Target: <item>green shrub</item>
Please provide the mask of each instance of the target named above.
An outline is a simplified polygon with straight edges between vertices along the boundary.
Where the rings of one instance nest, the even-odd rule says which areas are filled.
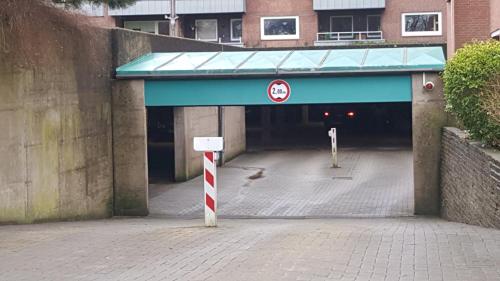
[[[456,115],[461,123],[469,132],[471,137],[485,142],[493,146],[500,147],[500,118],[499,114],[500,100],[500,41],[487,41],[467,45],[463,48],[458,50],[454,57],[448,61],[443,75],[447,110]]]

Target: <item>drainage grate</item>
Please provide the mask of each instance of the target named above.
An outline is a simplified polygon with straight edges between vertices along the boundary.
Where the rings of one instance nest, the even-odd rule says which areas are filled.
[[[332,179],[337,180],[351,180],[354,178],[350,177],[335,176],[333,177],[332,178]]]

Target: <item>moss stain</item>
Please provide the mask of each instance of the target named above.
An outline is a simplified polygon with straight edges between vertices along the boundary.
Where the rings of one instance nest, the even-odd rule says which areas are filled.
[[[39,116],[41,125],[41,148],[34,150],[35,154],[31,160],[35,162],[31,164],[33,168],[32,175],[32,185],[30,213],[27,219],[32,220],[48,219],[58,217],[59,193],[59,180],[58,157],[59,153],[58,144],[59,122],[59,116],[55,110],[48,110]],[[34,124],[39,123],[35,120]],[[39,128],[34,128],[35,131]]]

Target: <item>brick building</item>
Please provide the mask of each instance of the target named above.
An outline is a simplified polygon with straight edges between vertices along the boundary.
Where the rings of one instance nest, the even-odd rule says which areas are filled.
[[[324,0],[175,0],[175,12],[177,16],[177,35],[193,39],[253,47],[296,47],[344,45],[366,43],[445,43],[447,36],[446,1],[434,0],[415,1],[411,0],[352,0],[346,1]],[[112,17],[117,26],[158,34],[169,34],[169,21],[171,6],[170,0],[140,0],[129,8],[105,11],[100,7],[87,6],[83,9],[91,15],[107,18]]]
[[[448,34],[447,38],[448,54],[451,55],[458,49],[462,47],[465,43],[477,40],[486,40],[490,38],[494,38],[498,39],[500,35],[500,0],[446,0],[447,4],[448,23]]]

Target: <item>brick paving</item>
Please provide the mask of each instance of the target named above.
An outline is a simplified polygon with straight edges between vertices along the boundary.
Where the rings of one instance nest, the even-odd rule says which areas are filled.
[[[222,219],[218,228],[204,228],[202,219],[184,220],[158,218],[126,219],[16,226],[0,226],[0,281],[42,280],[58,281],[63,280],[241,280],[362,280],[471,281],[500,280],[500,231],[462,224],[431,218],[407,217],[405,218],[337,219]]]
[[[349,217],[389,217],[413,215],[413,185],[412,152],[410,147],[372,147],[370,148],[342,148],[339,153],[339,169],[331,169],[331,155],[329,149],[302,149],[298,148],[283,150],[258,150],[242,155],[218,169],[219,187],[219,205],[218,214],[223,217]],[[152,184],[150,190],[150,210],[153,215],[196,218],[203,216],[203,192],[202,177],[184,183],[166,184]]]

